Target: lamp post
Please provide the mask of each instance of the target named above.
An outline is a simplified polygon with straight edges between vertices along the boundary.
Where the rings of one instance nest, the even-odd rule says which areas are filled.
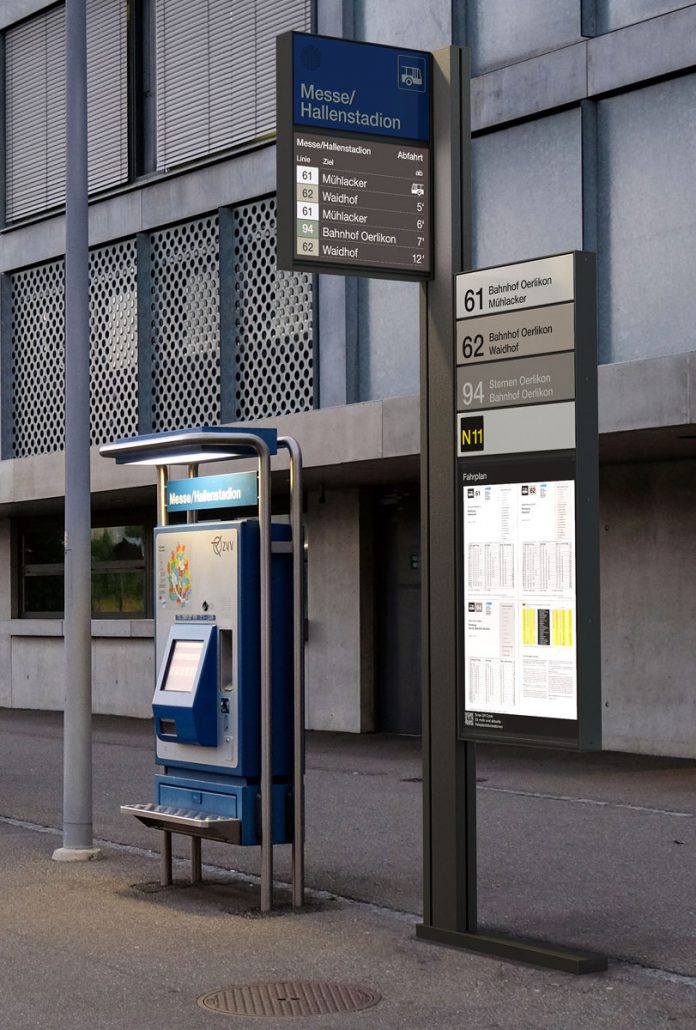
[[[93,846],[92,805],[91,598],[90,470],[90,366],[87,122],[86,43],[86,0],[66,0],[66,65],[67,99],[65,293],[65,537],[64,667],[65,675],[64,732],[63,845],[52,854],[57,861],[84,861],[102,856],[100,850]]]

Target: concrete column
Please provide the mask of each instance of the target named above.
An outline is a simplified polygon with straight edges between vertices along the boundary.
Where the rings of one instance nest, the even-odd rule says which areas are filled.
[[[368,491],[352,488],[309,492],[305,522],[308,547],[308,600],[309,634],[307,654],[307,726],[311,729],[353,732],[366,732],[374,729],[374,654],[374,589],[371,500]]]
[[[604,466],[601,470],[601,500],[600,509],[603,690],[603,744],[605,749],[696,758],[696,693],[694,689],[694,655],[696,651],[696,524],[693,513],[696,506],[696,460]]]
[[[0,567],[1,571],[0,576],[0,620],[9,620],[16,614],[14,608],[14,598],[15,564],[13,560],[12,545],[11,521],[7,519],[0,519]]]
[[[9,519],[0,519],[0,568],[2,572],[0,579],[0,621],[7,626],[14,613],[13,608],[13,582],[16,578],[13,574],[15,570],[12,558],[12,547],[11,524]],[[11,637],[8,631],[0,632],[0,707],[12,707]]]

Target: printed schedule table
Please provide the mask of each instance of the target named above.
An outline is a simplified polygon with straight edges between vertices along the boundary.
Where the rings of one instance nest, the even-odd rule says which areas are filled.
[[[601,740],[601,704],[599,652],[599,591],[595,265],[593,255],[575,252],[456,275],[454,358],[456,381],[454,425],[457,439],[462,567],[460,585],[459,733],[462,739],[551,744],[563,747],[597,748]]]
[[[429,203],[430,180],[428,148],[356,137],[351,139],[295,132],[294,139],[296,182],[296,219],[295,258],[376,267],[385,266],[423,273],[429,273],[431,261]]]

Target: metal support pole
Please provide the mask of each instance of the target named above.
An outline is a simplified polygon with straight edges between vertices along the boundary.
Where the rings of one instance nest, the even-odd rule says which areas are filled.
[[[166,465],[157,466],[157,518],[159,526],[166,526],[168,522],[167,498],[168,470]],[[166,886],[172,885],[172,847],[171,832],[164,830],[162,834],[162,847],[160,859],[161,863],[161,885]]]
[[[171,887],[172,881],[172,833],[168,830],[162,830],[162,850],[160,853],[160,881],[163,887]]]
[[[191,836],[191,867],[190,880],[191,884],[196,884],[202,881],[202,842],[200,837]]]
[[[258,464],[259,498],[258,503],[260,538],[260,635],[261,653],[260,657],[261,675],[261,775],[260,779],[261,811],[261,911],[265,913],[272,909],[273,869],[272,753],[272,682],[271,659],[271,520],[270,457],[268,448],[259,441],[258,446]]]
[[[301,908],[304,903],[304,857],[305,811],[304,786],[305,751],[304,620],[304,547],[302,517],[303,492],[302,483],[302,454],[297,441],[290,437],[280,437],[277,444],[288,449],[290,462],[290,515],[293,551],[293,657],[294,713],[293,723],[294,737],[293,802],[292,885],[292,900],[294,908]]]
[[[455,931],[475,930],[476,923],[475,776],[473,746],[457,740],[457,615],[455,441],[452,418],[455,392],[454,341],[454,275],[470,265],[468,82],[468,53],[458,48],[448,48],[433,54],[433,126],[435,151],[433,223],[435,278],[421,289],[421,490],[423,711],[424,918],[416,933],[422,937],[424,928],[435,927]]]
[[[86,0],[66,0],[67,159],[65,269],[65,531],[64,668],[65,672],[63,830],[63,846],[53,853],[56,860],[90,859],[101,855],[93,846],[92,807],[91,645],[90,437],[90,363],[86,50]]]
[[[187,474],[188,472],[188,478],[194,478],[198,476],[199,466],[197,463],[192,463],[188,465]],[[193,510],[187,510],[186,516],[187,524],[193,524],[197,523],[198,519],[197,511]]]
[[[157,517],[159,526],[166,526],[169,522],[166,497],[168,481],[168,471],[166,466],[157,466]]]
[[[172,884],[173,877],[172,874],[172,835],[170,831],[162,830],[162,846],[160,860],[160,867],[161,873],[160,877],[162,886],[168,886]]]
[[[471,266],[469,56],[461,48],[450,48],[433,54],[433,115],[435,155],[433,234],[435,242],[435,278],[423,287],[421,309],[421,471],[423,714],[424,916],[415,933],[422,940],[575,973],[593,972],[607,968],[604,956],[479,932],[477,917],[475,743],[458,738],[457,698],[463,653],[459,649],[459,632],[463,622],[461,588],[463,537],[459,514],[454,421],[456,378],[454,317],[455,313],[455,274]]]

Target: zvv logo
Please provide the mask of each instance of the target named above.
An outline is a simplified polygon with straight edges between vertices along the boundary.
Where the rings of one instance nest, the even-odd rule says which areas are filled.
[[[231,538],[225,539],[220,534],[211,541],[212,548],[216,556],[220,556],[226,552],[232,552],[234,549],[234,542]]]

